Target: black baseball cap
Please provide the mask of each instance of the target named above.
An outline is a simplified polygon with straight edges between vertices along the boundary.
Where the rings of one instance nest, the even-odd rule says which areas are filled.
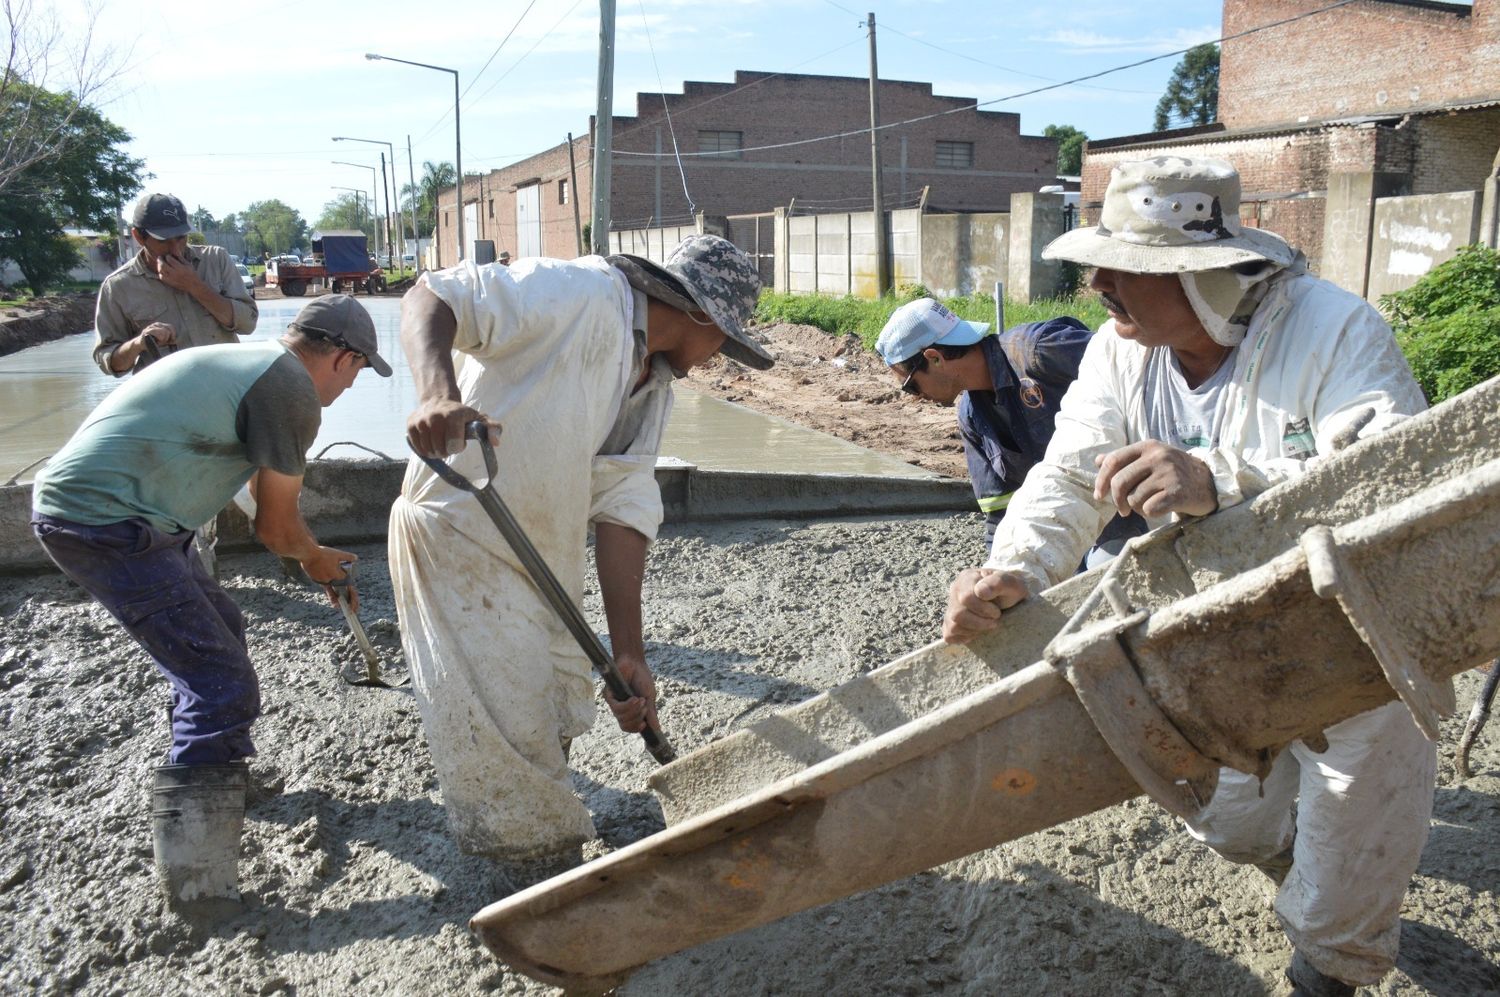
[[[188,214],[181,200],[173,195],[165,193],[152,193],[141,196],[135,203],[132,219],[132,227],[143,231],[154,238],[164,240],[173,239],[187,234],[192,230]]]
[[[303,307],[292,322],[292,326],[311,336],[326,339],[365,358],[369,367],[382,377],[391,377],[392,370],[387,362],[377,353],[378,342],[374,323],[367,310],[353,297],[342,294],[329,294],[318,297]]]

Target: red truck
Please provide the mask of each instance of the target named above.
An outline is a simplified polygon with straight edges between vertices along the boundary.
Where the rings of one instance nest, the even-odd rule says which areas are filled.
[[[335,230],[314,234],[312,256],[298,264],[272,259],[266,267],[266,287],[279,287],[286,297],[301,297],[311,287],[326,287],[334,292],[367,293],[382,293],[386,287],[385,274],[368,253],[365,233],[354,230]]]

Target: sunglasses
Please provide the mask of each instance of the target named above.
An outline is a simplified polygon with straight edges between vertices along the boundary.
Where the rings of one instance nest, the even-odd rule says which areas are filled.
[[[919,395],[921,390],[914,380],[916,374],[927,367],[925,356],[919,353],[902,364],[908,368],[909,372],[907,376],[900,385],[900,390],[906,394]]]

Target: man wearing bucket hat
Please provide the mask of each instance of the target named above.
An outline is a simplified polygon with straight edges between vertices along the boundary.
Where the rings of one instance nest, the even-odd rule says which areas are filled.
[[[933,298],[921,298],[896,308],[877,339],[876,350],[900,383],[902,391],[945,405],[953,403],[978,506],[986,517],[986,539],[989,543],[1012,495],[1032,466],[1044,457],[1062,397],[1075,378],[1091,333],[1080,320],[1067,316],[1020,325],[991,336],[988,324],[965,321]],[[1135,516],[1113,519],[1101,535],[1100,544],[1117,553],[1126,538],[1141,531],[1141,521]]]
[[[309,577],[325,586],[346,576],[342,564],[358,559],[351,553],[320,545],[304,524],[298,506],[307,451],[317,434],[322,414],[366,366],[387,378],[392,371],[378,353],[374,324],[362,305],[346,295],[327,295],[305,305],[280,341],[210,346],[165,357],[106,397],[36,479],[33,495],[32,531],[58,567],[104,606],[149,654],[172,685],[172,748],[154,778],[159,805],[153,813],[156,860],[169,903],[188,911],[209,912],[238,903],[235,873],[247,780],[245,759],[255,751],[248,731],[260,712],[259,682],[247,652],[243,616],[191,550],[192,529],[214,515],[248,482],[256,501],[254,532],[272,552],[298,561]]]
[[[1012,500],[984,567],[962,572],[950,588],[943,636],[957,643],[1000,625],[1002,610],[1066,578],[1110,515],[1134,510],[1156,526],[1172,515],[1206,515],[1295,476],[1333,448],[1333,439],[1371,411],[1367,435],[1421,410],[1425,403],[1388,326],[1365,301],[1307,273],[1303,256],[1278,237],[1240,225],[1238,173],[1225,161],[1163,157],[1116,166],[1107,187],[1099,226],[1069,231],[1046,248],[1043,256],[1097,267],[1091,282],[1112,316],[1086,350],[1077,380],[1064,399],[1050,448]],[[1228,859],[1257,865],[1279,883],[1275,909],[1295,949],[1288,973],[1297,994],[1347,994],[1384,976],[1395,965],[1402,898],[1429,830],[1436,753],[1398,702],[1330,727],[1322,751],[1298,740],[1279,756],[1266,780],[1225,768],[1215,796],[1188,829]]]
[[[476,482],[487,477],[478,447],[464,447],[465,425],[481,418],[491,424],[500,471],[495,484],[514,516],[575,603],[582,602],[588,532],[595,533],[597,572],[614,658],[637,697],[609,704],[623,730],[656,726],[654,682],[644,656],[640,599],[646,553],[663,515],[653,468],[670,409],[672,381],[719,351],[755,369],[770,368],[772,360],[747,329],[761,285],[753,262],[724,238],[699,234],[680,244],[663,265],[628,255],[560,260],[537,258],[426,273],[403,301],[402,339],[418,390],[419,404],[408,420],[408,441],[420,456],[452,458],[454,470]],[[413,459],[390,518],[390,563],[404,646],[451,828],[463,850],[509,860],[566,856],[595,835],[590,814],[574,794],[566,757],[567,743],[592,725],[595,707],[591,667],[476,500],[446,484],[422,461]],[[453,350],[465,356],[455,372]]]

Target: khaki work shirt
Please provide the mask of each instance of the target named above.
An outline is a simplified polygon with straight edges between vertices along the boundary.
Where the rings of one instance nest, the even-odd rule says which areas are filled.
[[[115,349],[154,322],[170,324],[176,332],[178,349],[237,341],[236,337],[254,332],[258,318],[257,305],[223,246],[187,246],[184,258],[209,287],[231,301],[234,323],[226,329],[188,293],[167,286],[147,264],[143,250],[101,282],[96,311],[96,345],[93,352],[94,360],[107,375],[120,376],[124,373],[111,370],[108,362]]]

